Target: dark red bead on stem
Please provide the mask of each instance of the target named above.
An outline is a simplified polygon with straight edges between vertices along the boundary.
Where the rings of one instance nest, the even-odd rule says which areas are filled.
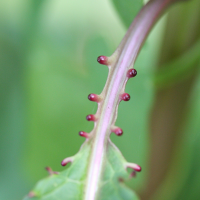
[[[124,101],[129,101],[130,99],[130,95],[128,93],[124,93],[123,95],[122,93],[121,99]]]
[[[72,160],[69,156],[68,158],[63,159],[61,163],[62,166],[66,166],[69,162],[72,162]]]
[[[141,167],[139,165],[135,164],[133,165],[135,166],[131,166],[129,167],[138,172],[142,171],[141,170]]]
[[[87,115],[86,118],[88,121],[95,121],[95,116],[93,115]]]
[[[94,93],[88,95],[88,99],[91,101],[98,102],[100,101],[99,95],[93,94]]]
[[[134,168],[135,171],[140,172],[142,170],[140,166],[139,165],[135,165],[137,166]]]
[[[104,56],[99,56],[97,59],[97,60],[100,64],[107,65],[108,63],[108,57]]]
[[[79,133],[80,136],[87,138],[89,137],[88,133],[81,131]]]
[[[117,128],[112,131],[118,136],[121,136],[123,134],[123,130],[121,128]]]
[[[137,75],[137,71],[134,69],[129,69],[127,73],[127,77],[130,78],[135,77]]]
[[[126,166],[129,168],[131,168],[136,171],[139,172],[141,171],[141,167],[137,164],[134,163],[130,163]]]

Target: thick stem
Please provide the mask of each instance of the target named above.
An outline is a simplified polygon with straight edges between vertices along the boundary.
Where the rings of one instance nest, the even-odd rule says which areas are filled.
[[[153,26],[165,10],[175,0],[151,0],[144,6],[135,19],[128,30],[128,31],[121,43],[115,52],[112,56],[108,58],[109,75],[108,76],[107,82],[102,93],[98,97],[98,109],[96,115],[95,115],[98,120],[95,121],[95,126],[93,130],[90,134],[90,136],[86,143],[92,143],[92,150],[89,163],[88,170],[88,174],[85,187],[85,200],[94,200],[98,192],[98,184],[102,174],[104,166],[104,161],[106,153],[106,148],[109,141],[109,136],[112,131],[112,127],[114,127],[117,115],[117,110],[119,103],[121,100],[121,96],[124,92],[126,83],[128,79],[127,72],[131,67],[135,61],[143,43]]]

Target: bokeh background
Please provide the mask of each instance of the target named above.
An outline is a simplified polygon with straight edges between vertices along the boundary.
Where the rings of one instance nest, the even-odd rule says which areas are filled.
[[[104,66],[99,65],[95,59],[100,55],[110,55],[114,52],[124,35],[133,17],[126,14],[126,7],[117,0],[110,1],[106,0],[78,0],[74,1],[66,0],[5,0],[0,2],[0,200],[15,200],[22,199],[33,187],[38,180],[46,176],[45,166],[50,166],[56,171],[63,170],[60,163],[63,158],[74,155],[79,149],[84,140],[77,134],[81,130],[90,132],[94,123],[85,121],[85,116],[96,112],[96,104],[88,101],[87,95],[91,93],[101,93],[107,77],[108,69]],[[144,45],[135,65],[138,72],[137,77],[127,83],[126,92],[131,94],[131,101],[120,103],[118,117],[116,124],[123,128],[125,134],[121,137],[111,136],[112,141],[118,146],[127,160],[141,165],[143,170],[136,178],[128,181],[129,186],[138,192],[143,200],[196,200],[200,199],[200,78],[199,74],[200,58],[200,5],[199,0],[194,0],[184,3],[179,3],[169,10],[156,25]],[[128,1],[134,5],[133,1]]]

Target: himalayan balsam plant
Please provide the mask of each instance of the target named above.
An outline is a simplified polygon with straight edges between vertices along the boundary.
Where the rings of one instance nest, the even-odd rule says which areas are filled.
[[[71,162],[70,167],[62,172],[54,172],[48,167],[46,168],[49,173],[48,177],[40,181],[36,186],[23,200],[40,200],[78,200],[82,199],[87,200],[101,199],[104,200],[111,199],[116,200],[120,199],[127,200],[134,200],[139,199],[135,192],[126,186],[124,181],[131,177],[134,177],[136,173],[141,171],[141,167],[138,164],[127,162],[117,147],[110,141],[110,135],[112,132],[119,136],[123,135],[123,130],[115,125],[117,114],[118,106],[121,101],[130,101],[130,95],[125,92],[125,87],[128,80],[137,75],[137,71],[132,67],[144,42],[153,26],[167,8],[178,0],[151,0],[145,5],[144,5],[132,23],[122,41],[114,53],[109,57],[103,56],[99,56],[97,60],[100,64],[105,65],[109,68],[109,74],[104,88],[101,94],[90,94],[88,97],[89,100],[98,103],[98,108],[96,114],[91,114],[86,117],[88,121],[94,121],[94,129],[89,133],[80,130],[79,135],[86,138],[78,153],[71,157],[66,158],[60,163],[64,166]],[[132,172],[128,173],[126,168],[131,168]],[[135,1],[140,3],[143,1]]]

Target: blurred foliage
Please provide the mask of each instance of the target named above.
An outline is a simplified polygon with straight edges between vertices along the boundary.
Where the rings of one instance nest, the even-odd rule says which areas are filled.
[[[119,14],[122,21],[126,27],[127,28],[129,27],[132,21],[135,17],[143,5],[143,0],[125,0],[127,1],[119,0],[112,0],[113,3],[115,7]]]
[[[179,57],[175,60],[171,61],[168,63],[162,68],[156,72],[155,79],[155,84],[157,88],[169,87],[169,86],[181,81],[181,80],[185,80],[188,77],[190,77],[193,71],[193,68],[197,68],[196,63],[199,62],[200,54],[200,40],[198,40],[188,51]]]
[[[37,181],[47,175],[45,167],[50,166],[56,171],[62,170],[60,163],[62,159],[75,154],[84,140],[77,135],[79,130],[90,131],[94,125],[84,119],[86,115],[96,111],[96,105],[86,99],[89,93],[100,93],[105,83],[108,70],[96,62],[96,58],[100,55],[111,55],[116,48],[126,31],[120,21],[118,16],[111,3],[107,1],[80,1],[32,0],[28,1],[22,0],[8,0],[0,2],[0,141],[0,200],[15,199],[22,199]],[[118,146],[127,160],[140,164],[144,171],[135,179],[130,181],[130,186],[139,189],[145,186],[146,177],[149,172],[148,159],[150,147],[149,134],[149,116],[154,100],[155,89],[153,76],[158,57],[159,48],[165,24],[164,17],[156,26],[148,39],[148,43],[142,50],[135,66],[138,72],[137,78],[128,82],[126,90],[131,96],[131,102],[121,103],[119,107],[119,115],[116,124],[123,128],[125,134],[121,137],[111,136],[112,141]],[[157,200],[162,196],[169,200],[200,199],[199,159],[200,119],[200,83],[198,78],[194,85],[188,108],[187,121],[182,125],[183,134],[178,143],[172,161],[174,168],[170,170],[166,178],[157,190]],[[130,11],[126,18],[122,13],[123,7],[117,6],[126,26],[130,23]],[[200,64],[197,56],[196,64]],[[167,82],[170,82],[170,75]]]

